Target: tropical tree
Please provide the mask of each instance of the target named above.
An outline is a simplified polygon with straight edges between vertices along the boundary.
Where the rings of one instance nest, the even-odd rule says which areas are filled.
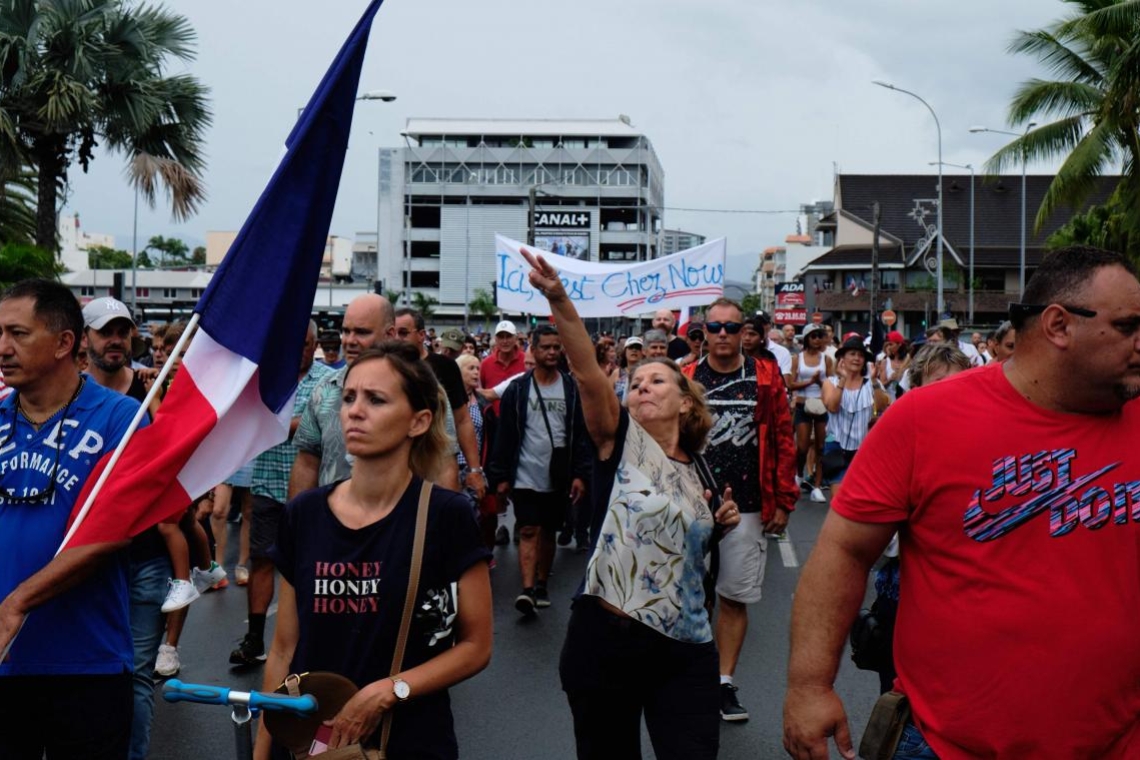
[[[485,289],[480,288],[474,290],[474,297],[468,304],[470,311],[482,317],[485,324],[492,320],[498,313],[498,307],[491,293]]]
[[[404,295],[404,291],[389,289],[384,293],[385,298],[393,305],[397,304]]]
[[[163,69],[169,62],[193,60],[196,35],[186,18],[159,7],[120,0],[0,0],[0,167],[33,166],[37,172],[36,245],[55,251],[57,202],[74,161],[86,170],[100,141],[108,150],[126,155],[128,179],[153,208],[158,184],[165,186],[176,220],[190,217],[204,197],[202,181],[204,133],[211,121],[206,88],[187,74],[164,76]]]
[[[89,268],[94,269],[130,269],[132,265],[132,257],[129,252],[104,246],[92,246],[87,249]]]
[[[150,238],[144,250],[149,251],[156,251],[159,255],[159,266],[176,266],[189,264],[191,260],[191,255],[189,247],[184,241],[172,237],[168,238],[158,235]]]
[[[51,252],[26,243],[8,243],[0,247],[0,287],[4,287],[24,279],[33,278],[57,279],[63,271],[62,265],[56,261],[55,255]]]
[[[435,311],[435,307],[440,302],[434,297],[425,295],[424,293],[417,291],[412,294],[412,300],[413,308],[420,312],[425,320],[431,317]]]
[[[206,264],[207,260],[207,249],[203,246],[198,246],[193,249],[190,262],[192,264],[201,266]]]
[[[759,293],[747,293],[741,300],[741,306],[744,314],[747,316],[753,315],[762,308],[762,299]]]
[[[1009,124],[1021,128],[1035,121],[1039,125],[997,152],[986,164],[986,171],[995,174],[1021,165],[1022,160],[1046,160],[1064,158],[1038,209],[1035,225],[1038,230],[1060,208],[1080,209],[1096,186],[1097,177],[1120,170],[1121,180],[1117,187],[1127,227],[1140,230],[1140,6],[1138,0],[1063,0],[1074,11],[1067,17],[1042,30],[1019,32],[1010,47],[1010,52],[1035,56],[1050,72],[1052,79],[1031,79],[1017,88],[1009,109]]]
[[[35,237],[35,175],[29,170],[25,169],[6,179],[0,179],[0,243],[11,242],[32,243]]]

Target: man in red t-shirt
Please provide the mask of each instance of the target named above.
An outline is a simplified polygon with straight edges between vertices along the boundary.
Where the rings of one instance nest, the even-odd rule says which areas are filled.
[[[518,345],[517,329],[513,323],[504,319],[496,326],[494,347],[490,355],[481,362],[480,369],[480,386],[488,390],[505,380],[525,371],[524,356]],[[493,407],[497,416],[499,410],[499,401],[495,400]]]
[[[1135,615],[1140,606],[1140,449],[1132,444],[1140,425],[1140,394],[1140,284],[1131,265],[1117,254],[1081,246],[1049,254],[1010,313],[1018,333],[1018,352],[1011,358],[908,393],[880,419],[853,460],[795,594],[784,726],[785,748],[795,758],[827,757],[827,739],[832,735],[844,757],[855,758],[846,714],[832,687],[845,639],[864,594],[868,571],[896,530],[900,532],[900,596],[894,640],[898,690],[908,696],[913,715],[903,732],[908,747],[923,737],[938,758],[1140,758],[1140,648],[1135,645]]]

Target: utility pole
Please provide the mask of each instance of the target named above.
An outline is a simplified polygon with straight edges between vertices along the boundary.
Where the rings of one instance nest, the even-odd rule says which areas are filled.
[[[871,281],[869,286],[870,304],[869,313],[870,317],[869,328],[869,335],[872,341],[872,348],[877,352],[879,347],[874,346],[877,321],[877,302],[880,235],[881,209],[880,203],[876,201],[872,204],[873,220],[873,235],[871,259]]]
[[[527,228],[527,242],[528,246],[534,246],[535,229],[534,225],[534,221],[536,210],[536,206],[537,186],[533,186],[529,189],[528,196],[529,202]]]

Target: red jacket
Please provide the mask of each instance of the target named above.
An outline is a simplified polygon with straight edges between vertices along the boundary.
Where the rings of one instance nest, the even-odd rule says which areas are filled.
[[[789,513],[793,511],[800,492],[795,480],[796,453],[791,415],[785,382],[775,358],[751,359],[756,362],[757,390],[757,403],[755,413],[758,436],[761,507],[761,518],[765,523],[771,520],[777,507]],[[681,368],[686,377],[692,378],[698,365],[694,362]],[[745,361],[751,360],[745,355]]]

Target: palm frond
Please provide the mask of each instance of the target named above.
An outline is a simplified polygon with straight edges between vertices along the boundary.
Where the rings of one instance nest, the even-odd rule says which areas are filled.
[[[1066,206],[1077,211],[1097,185],[1097,178],[1110,168],[1116,155],[1114,137],[1105,125],[1098,124],[1093,126],[1073,149],[1055,175],[1042,201],[1035,219],[1035,230],[1039,230],[1059,208]]]
[[[1104,100],[1104,89],[1082,82],[1050,81],[1033,79],[1021,84],[1016,90],[1009,109],[1009,120],[1011,124],[1027,123],[1035,118],[1066,118],[1077,115],[1090,115],[1096,113],[1101,107]]]
[[[1036,57],[1058,78],[1083,82],[1098,82],[1103,80],[1103,72],[1091,61],[1086,59],[1081,50],[1075,50],[1047,29],[1019,33],[1009,47],[1009,52],[1016,54],[1028,54]]]
[[[1084,11],[1057,26],[1057,33],[1067,37],[1081,37],[1089,39],[1101,39],[1108,38],[1120,40],[1126,40],[1135,35],[1140,19],[1140,0],[1104,0],[1093,7],[1082,9]]]

